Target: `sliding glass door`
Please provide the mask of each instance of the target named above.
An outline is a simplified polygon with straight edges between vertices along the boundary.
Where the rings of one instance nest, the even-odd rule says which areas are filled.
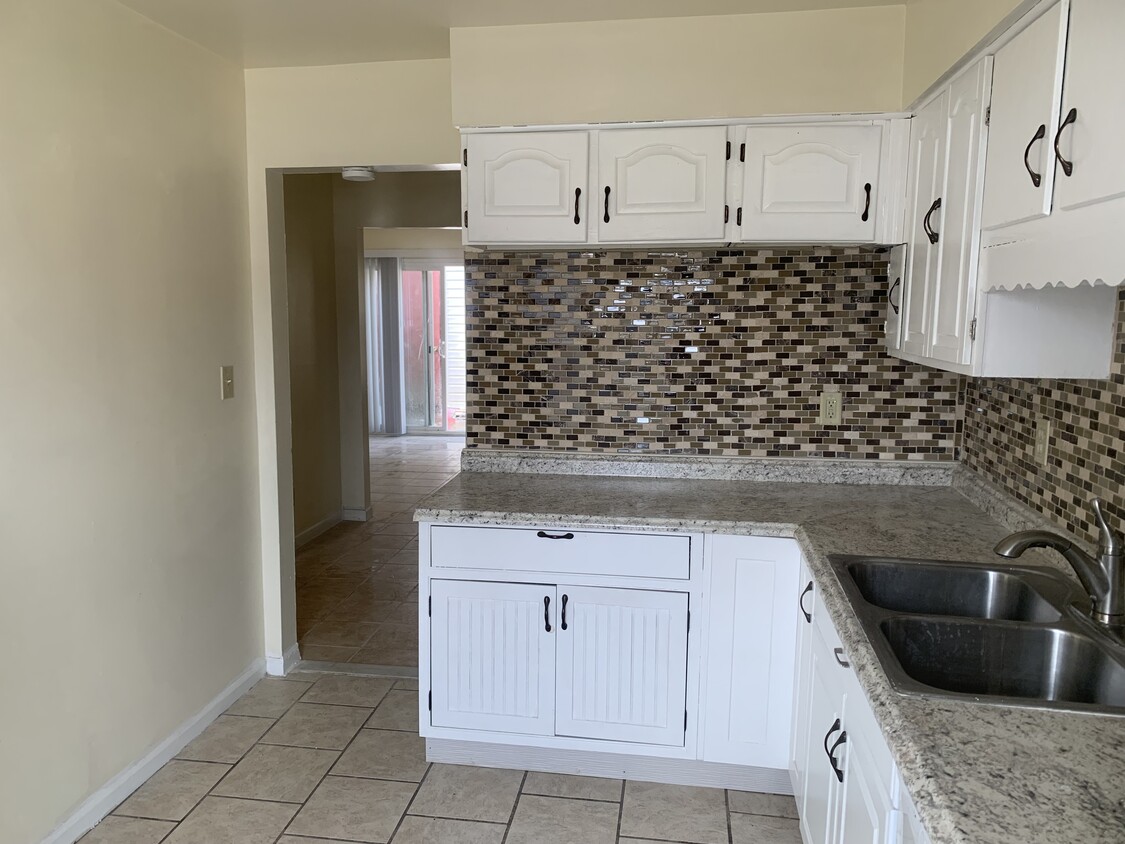
[[[464,432],[466,407],[465,370],[466,363],[464,267],[436,262],[403,261],[401,276],[401,300],[404,380],[407,430],[415,432]]]

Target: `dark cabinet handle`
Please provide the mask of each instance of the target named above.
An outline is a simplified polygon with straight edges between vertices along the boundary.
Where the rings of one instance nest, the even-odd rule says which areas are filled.
[[[924,218],[923,227],[928,238],[931,244],[937,244],[939,241],[939,233],[932,228],[931,221],[932,216],[941,206],[941,198],[938,198],[930,207]]]
[[[866,183],[864,187],[866,195],[865,206],[861,218],[862,222],[867,222],[869,219],[869,214],[871,203],[871,195],[872,187],[871,183]]]
[[[893,299],[893,294],[896,288],[900,286],[902,280],[899,276],[888,290],[887,296],[890,305],[896,315],[900,314],[900,305],[895,303]]]
[[[837,718],[826,734],[822,743],[824,750],[827,755],[831,756],[828,744],[830,737],[841,728],[841,720]]]
[[[550,597],[545,595],[544,600],[544,615],[545,631],[549,633],[553,630],[549,620],[549,613]]]
[[[1033,137],[1025,149],[1023,160],[1025,167],[1031,178],[1033,185],[1038,188],[1041,184],[1042,179],[1041,174],[1037,173],[1033,170],[1029,161],[1029,157],[1031,149],[1036,143],[1044,138],[1046,133],[1046,126],[1042,123]]]
[[[1057,131],[1054,141],[1054,147],[1055,155],[1065,174],[1069,178],[1073,173],[1073,162],[1067,160],[1062,156],[1059,146],[1061,136],[1066,127],[1076,122],[1077,118],[1077,109],[1072,107]]]
[[[840,746],[847,742],[847,731],[842,731],[832,747],[828,749],[827,742],[827,736],[825,740],[825,749],[833,771],[841,784],[844,780],[844,772],[840,767],[835,755]],[[838,729],[840,722],[838,718],[834,726]],[[832,729],[829,733],[831,736]]]
[[[566,617],[568,598],[568,594],[563,594],[561,608],[561,629],[565,632],[568,628]]]
[[[844,659],[844,652],[843,648],[834,648],[833,651],[834,656],[838,664],[842,667],[846,668],[850,667],[850,663]]]
[[[806,610],[803,602],[806,595],[808,595],[814,589],[813,581],[809,581],[808,585],[804,589],[799,597],[799,601],[798,602],[800,610],[808,623],[811,623],[812,619],[811,613]]]
[[[610,223],[609,205],[611,190],[610,186],[606,186],[604,190],[604,210],[603,223]]]
[[[554,540],[571,540],[575,538],[573,533],[555,534],[550,534],[541,530],[537,532],[537,537],[540,538]]]
[[[580,224],[579,204],[582,191],[580,187],[575,189],[574,221],[576,225]]]

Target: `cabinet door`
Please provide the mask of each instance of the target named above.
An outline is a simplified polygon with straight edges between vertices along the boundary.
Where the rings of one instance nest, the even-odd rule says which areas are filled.
[[[975,314],[977,294],[977,273],[980,250],[979,223],[982,199],[981,187],[984,175],[985,123],[990,88],[991,58],[985,58],[953,81],[949,93],[948,116],[948,163],[942,200],[943,211],[938,248],[940,252],[939,269],[931,298],[932,335],[928,357],[939,361],[962,365],[970,363],[972,358],[971,322]]]
[[[838,674],[841,670],[820,634],[814,627],[810,697],[805,789],[799,812],[804,841],[810,844],[831,844],[836,841],[839,830],[838,819],[840,784],[826,752],[841,738],[846,697]],[[836,748],[836,758],[843,764],[843,744]]]
[[[706,702],[703,760],[780,769],[788,768],[792,719],[799,591],[800,553],[794,540],[755,537],[709,536],[709,581],[707,597]]]
[[[943,92],[918,113],[913,120],[908,180],[909,244],[910,250],[902,309],[902,350],[913,355],[927,355],[930,336],[932,291],[940,271],[941,253],[931,241],[928,231],[940,231],[942,227],[942,209],[935,204],[941,199],[945,185],[948,120],[948,92]]]
[[[745,143],[744,193],[740,236],[743,241],[846,241],[869,242],[874,239],[878,179],[881,160],[882,126],[803,126],[747,127]]]
[[[598,193],[591,201],[598,220],[598,241],[603,242],[637,243],[655,241],[723,240],[725,225],[726,127],[717,126],[608,130],[598,131]]]
[[[874,759],[866,753],[865,736],[850,729],[850,724],[846,746],[846,757],[843,761],[844,777],[841,794],[840,841],[850,844],[886,844],[889,826],[896,821],[890,797],[876,773]]]
[[[585,243],[587,239],[586,194],[588,171],[588,133],[584,131],[481,134],[466,135],[467,176],[466,181],[466,242],[474,244],[511,243]]]
[[[555,624],[555,587],[545,585],[433,580],[431,586],[432,607],[431,628],[431,687],[433,695],[431,721],[434,726],[550,736],[554,731]]]
[[[558,659],[555,731],[557,735],[673,746],[684,746],[686,690],[688,594],[681,593],[559,585]]]
[[[812,651],[814,634],[812,613],[815,597],[815,585],[807,566],[802,563],[796,611],[798,634],[794,714],[793,718],[790,769],[797,805],[801,806],[804,798],[806,774],[806,763],[808,754],[812,672]]]
[[[985,196],[982,226],[989,229],[1046,216],[1051,213],[1055,176],[1052,145],[1054,128],[1058,125],[1067,29],[1064,3],[1060,2],[997,52],[995,60],[987,158]]]
[[[1125,73],[1125,50],[1121,41],[1125,30],[1125,4],[1118,0],[1071,0],[1064,97],[1061,112],[1065,120],[1074,109],[1074,120],[1059,132],[1060,156],[1072,165],[1069,177],[1060,163],[1056,172],[1055,208],[1069,209],[1125,195],[1125,108],[1121,88]]]

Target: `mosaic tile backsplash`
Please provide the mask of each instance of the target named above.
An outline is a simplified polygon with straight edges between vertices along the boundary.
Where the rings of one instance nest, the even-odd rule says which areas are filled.
[[[1058,525],[1071,527],[1076,534],[1094,544],[1097,536],[1089,500],[1096,495],[1106,500],[1112,523],[1125,526],[1125,401],[1125,291],[1119,292],[1114,363],[1108,380],[1073,380],[965,379],[964,463],[1024,503],[1049,517]],[[1034,461],[1035,423],[1045,417],[1052,425],[1047,468]]]
[[[468,298],[468,447],[681,455],[931,460],[955,460],[961,419],[957,376],[894,360],[882,352],[887,263],[885,254],[871,248],[814,248],[522,253],[497,251],[466,255]],[[843,425],[827,426],[818,423],[820,393],[827,388],[843,393]]]

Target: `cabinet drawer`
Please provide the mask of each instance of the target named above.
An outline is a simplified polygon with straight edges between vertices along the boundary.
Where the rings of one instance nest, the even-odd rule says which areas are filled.
[[[430,529],[430,564],[437,567],[627,576],[685,580],[690,577],[690,537],[685,535],[663,535],[569,530],[565,528],[500,528],[435,526]]]

